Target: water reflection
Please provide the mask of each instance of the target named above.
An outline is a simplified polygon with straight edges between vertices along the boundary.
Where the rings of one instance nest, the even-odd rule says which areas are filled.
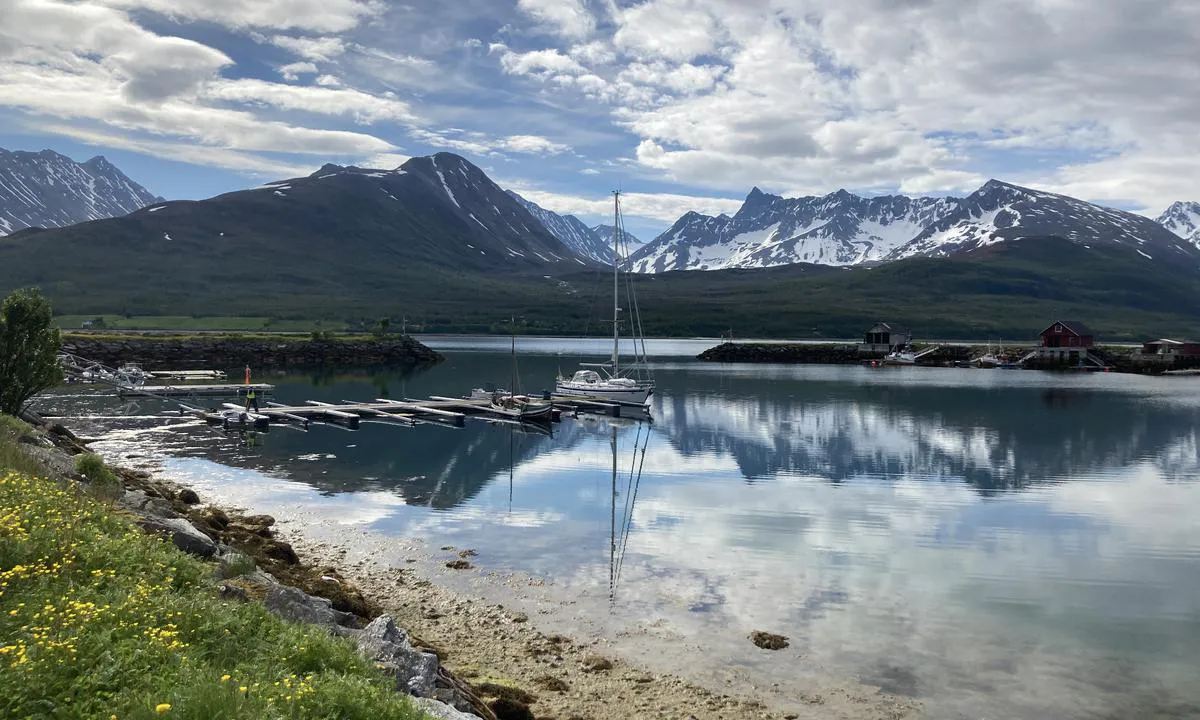
[[[979,371],[873,371],[860,368],[733,367],[658,362],[654,426],[569,418],[546,437],[475,423],[461,429],[367,425],[357,433],[319,426],[307,433],[273,431],[253,443],[193,425],[162,428],[151,403],[125,408],[126,420],[95,420],[124,430],[109,436],[108,451],[171,455],[170,471],[238,486],[269,503],[280,498],[379,533],[425,537],[433,543],[480,548],[487,566],[549,576],[566,591],[600,591],[616,618],[666,618],[680,635],[703,639],[705,652],[784,684],[818,667],[926,699],[932,717],[1187,717],[1200,714],[1200,689],[1193,684],[1200,657],[1200,458],[1200,385],[1128,376],[1086,377]],[[419,376],[280,378],[280,393],[288,402],[459,394],[507,366],[504,356],[469,352]],[[743,641],[749,629],[769,628],[792,637],[793,649],[765,660]],[[532,390],[554,374],[557,358],[533,356],[520,362],[523,386]],[[56,404],[106,418],[117,416],[117,399],[59,399]]]

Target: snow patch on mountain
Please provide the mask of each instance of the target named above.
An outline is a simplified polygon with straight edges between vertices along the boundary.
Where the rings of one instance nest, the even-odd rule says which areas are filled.
[[[612,264],[612,257],[611,231],[608,236],[602,236],[573,215],[562,216],[535,203],[526,199],[514,191],[506,190],[507,194],[516,201],[551,234],[560,240],[572,253],[580,258],[603,264]]]
[[[35,153],[0,149],[0,236],[29,227],[62,227],[82,222],[124,215],[161,200],[130,179],[101,155],[81,163],[49,150]]]

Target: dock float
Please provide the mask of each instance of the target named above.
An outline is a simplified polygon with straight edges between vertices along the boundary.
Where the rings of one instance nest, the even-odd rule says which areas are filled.
[[[219,396],[233,397],[244,396],[248,389],[253,389],[258,395],[266,395],[275,389],[274,385],[261,383],[247,385],[243,384],[210,384],[188,385],[118,385],[116,388],[119,395],[125,397],[155,397]]]

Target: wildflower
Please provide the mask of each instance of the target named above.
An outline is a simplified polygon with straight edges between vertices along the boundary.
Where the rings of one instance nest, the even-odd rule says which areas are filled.
[[[225,674],[220,677],[221,682],[226,682],[230,680],[231,679],[231,675],[227,674]]]
[[[161,703],[155,706],[155,711],[158,713],[164,713],[170,710],[172,706],[168,703]]]

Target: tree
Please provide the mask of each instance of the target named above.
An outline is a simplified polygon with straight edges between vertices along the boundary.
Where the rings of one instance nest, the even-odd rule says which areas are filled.
[[[16,416],[34,395],[57,384],[62,377],[57,358],[61,345],[60,331],[52,325],[52,312],[50,304],[37,289],[23,289],[12,292],[0,305],[0,412]]]

